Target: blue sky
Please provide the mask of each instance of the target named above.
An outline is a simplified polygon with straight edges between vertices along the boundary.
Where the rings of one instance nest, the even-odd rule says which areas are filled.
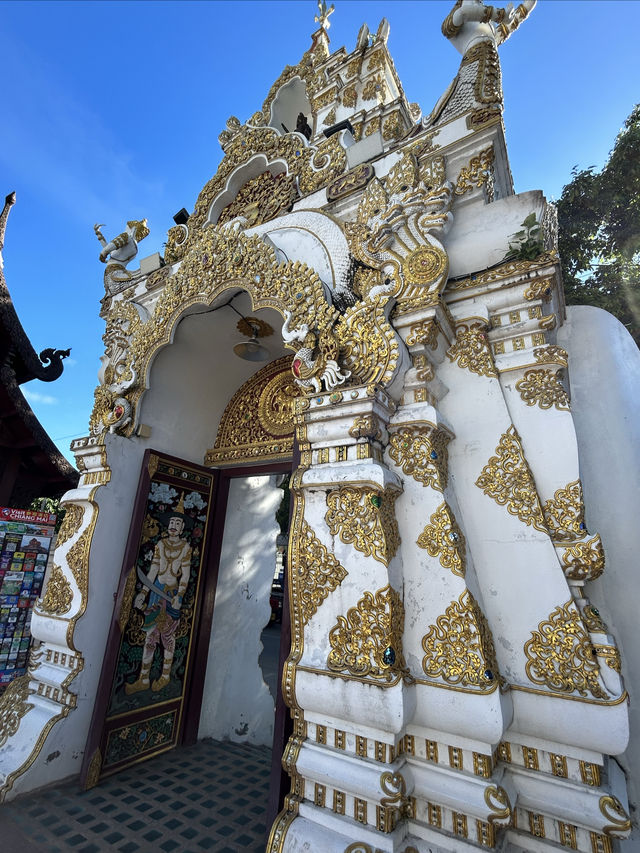
[[[140,257],[160,251],[175,212],[184,207],[191,211],[201,188],[215,172],[222,155],[217,138],[231,113],[244,121],[258,108],[285,64],[296,64],[309,45],[316,11],[315,0],[208,2],[138,0],[133,2],[0,1],[0,49],[5,67],[0,144],[0,197],[15,189],[19,199],[10,216],[4,250],[5,274],[19,316],[36,349],[73,347],[62,378],[52,384],[35,381],[22,387],[42,424],[66,456],[71,438],[86,434],[103,346],[99,302],[104,294],[94,222],[104,223],[107,239],[121,232],[127,219],[148,218],[152,234],[140,246]],[[558,197],[574,166],[602,165],[626,116],[638,99],[637,34],[640,28],[640,3],[633,0],[541,0],[529,18],[501,49],[507,142],[516,191],[542,189],[548,197]],[[439,31],[453,0],[386,1],[334,0],[337,9],[331,17],[331,48],[353,50],[359,28],[365,20],[374,32],[383,16],[390,21],[389,47],[407,95],[428,113],[457,72],[460,57]]]

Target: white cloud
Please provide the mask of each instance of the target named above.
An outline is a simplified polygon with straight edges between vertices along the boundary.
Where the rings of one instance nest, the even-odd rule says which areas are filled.
[[[45,405],[57,405],[59,401],[58,398],[50,395],[44,394],[24,388],[21,389],[24,396],[30,403],[35,403]]]

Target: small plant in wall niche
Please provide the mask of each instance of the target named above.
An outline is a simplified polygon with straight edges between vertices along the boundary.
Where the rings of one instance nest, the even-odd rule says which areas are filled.
[[[510,236],[509,245],[509,252],[505,255],[504,260],[534,260],[543,252],[542,225],[538,222],[535,211],[527,216],[521,224],[523,229]]]

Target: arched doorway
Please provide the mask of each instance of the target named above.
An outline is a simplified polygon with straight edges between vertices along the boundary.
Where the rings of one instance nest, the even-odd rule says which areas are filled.
[[[248,378],[219,417],[218,440],[206,453],[207,467],[148,447],[145,453],[112,625],[82,773],[88,787],[104,776],[170,748],[204,737],[252,743],[272,743],[274,700],[263,680],[258,661],[261,628],[269,620],[271,583],[274,574],[277,528],[274,515],[282,497],[276,478],[291,470],[293,443],[292,404],[286,392],[297,393],[289,369],[290,357],[279,357]],[[203,363],[210,364],[212,351],[221,350],[221,321],[223,304],[184,320],[176,332],[173,345],[159,354],[145,408],[154,423],[154,408],[172,387],[183,404],[191,396],[191,408],[196,408],[198,382],[185,369],[185,362],[198,355],[196,374],[203,372]],[[179,590],[188,618],[181,611],[175,633],[181,655],[167,660],[167,643],[172,646],[171,634],[155,623],[150,602],[177,619],[175,605],[158,603],[152,566],[163,561],[156,551],[164,536],[163,522],[186,512],[187,531],[179,531],[191,549],[191,574],[188,587]],[[174,444],[190,445],[190,459],[202,444],[203,428],[191,411],[192,430],[184,424],[181,436],[170,436]],[[278,763],[284,735],[277,739]],[[166,447],[169,435],[159,436]],[[220,384],[230,381],[226,374]]]

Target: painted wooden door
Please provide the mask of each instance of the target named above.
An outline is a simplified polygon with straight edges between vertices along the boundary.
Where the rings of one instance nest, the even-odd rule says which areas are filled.
[[[90,789],[100,778],[172,748],[182,741],[197,649],[198,628],[209,555],[217,471],[148,450],[144,458],[118,593],[82,771],[82,786]]]

